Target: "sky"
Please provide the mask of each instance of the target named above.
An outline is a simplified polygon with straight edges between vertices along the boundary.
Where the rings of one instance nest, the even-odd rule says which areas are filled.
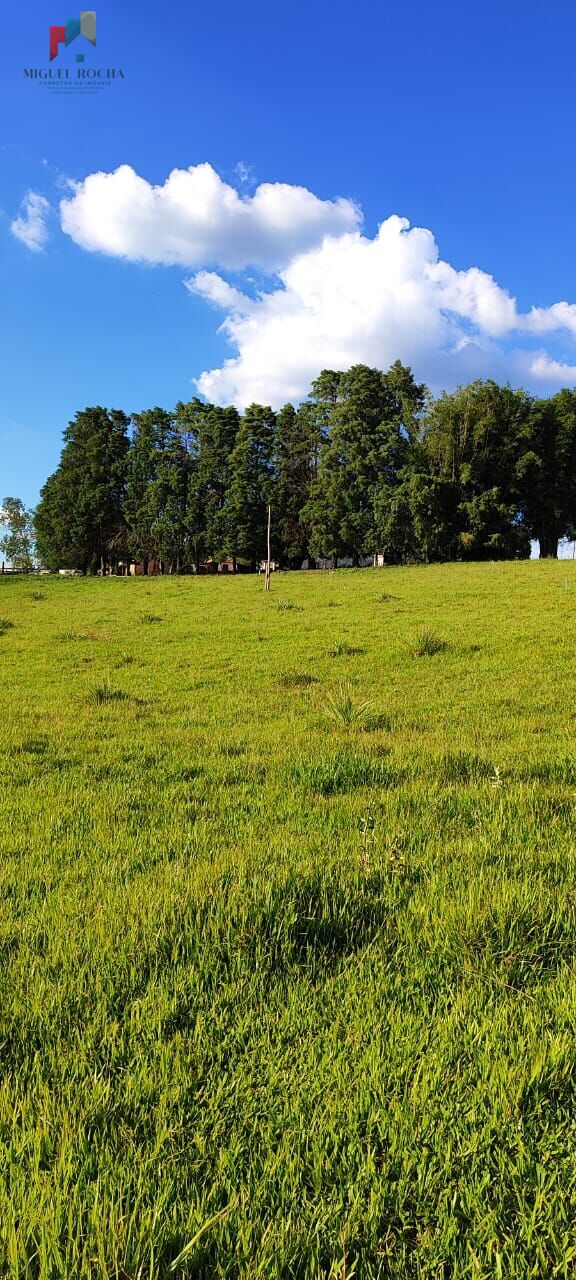
[[[133,412],[202,394],[219,403],[281,403],[302,398],[321,367],[343,368],[360,361],[385,368],[398,357],[437,393],[475,377],[494,377],[545,395],[576,382],[576,263],[573,250],[576,185],[573,67],[576,15],[571,4],[423,4],[263,3],[153,6],[149,3],[97,4],[95,47],[81,34],[49,62],[49,30],[74,16],[59,0],[31,1],[24,12],[11,5],[3,14],[0,92],[0,279],[2,284],[0,398],[0,493],[33,502],[59,458],[63,430],[76,411],[94,403]],[[60,80],[25,74],[50,68]]]

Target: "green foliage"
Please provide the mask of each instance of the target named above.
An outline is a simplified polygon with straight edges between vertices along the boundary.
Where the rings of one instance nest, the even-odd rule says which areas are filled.
[[[125,513],[129,531],[129,545],[132,556],[145,564],[155,559],[178,571],[188,567],[193,556],[190,534],[190,497],[196,462],[196,437],[190,417],[184,413],[185,406],[179,405],[174,416],[159,407],[134,416],[134,430],[127,466]]]
[[[388,374],[360,365],[340,374],[326,415],[325,440],[320,456],[319,466],[303,516],[311,528],[310,547],[314,555],[330,556],[335,562],[340,556],[351,556],[355,564],[361,555],[374,553],[378,548],[376,507],[383,501],[382,494],[393,491],[409,452],[410,433],[424,402],[424,388],[417,387],[409,370],[397,363]]]
[[[321,436],[316,416],[313,412],[310,404],[303,404],[297,412],[292,405],[286,404],[278,415],[275,430],[275,462],[276,482],[274,495],[275,517],[275,534],[277,550],[290,567],[298,568],[309,555],[309,543],[310,531],[302,514],[310,497],[311,487],[316,474]]]
[[[187,522],[193,563],[197,566],[204,558],[211,557],[217,561],[225,554],[227,528],[225,510],[226,499],[231,479],[231,460],[240,421],[238,411],[232,407],[222,408],[202,403],[196,399],[186,405],[180,403],[177,407],[178,421],[193,423],[195,461],[190,473]]]
[[[436,535],[446,547],[452,541],[455,556],[473,559],[502,559],[526,557],[530,554],[529,535],[524,518],[520,460],[526,452],[532,406],[526,392],[498,386],[494,381],[476,382],[443,396],[430,406],[423,424],[424,453],[429,460],[429,469],[438,482],[437,495],[446,494],[431,525],[441,524]],[[446,524],[442,517],[442,509],[449,516]]]
[[[27,572],[33,568],[35,560],[35,550],[33,520],[33,512],[26,510],[20,498],[5,497],[0,507],[0,528],[5,530],[0,540],[0,551],[15,569]]]
[[[558,540],[567,534],[572,535],[576,526],[576,391],[565,388],[547,400],[538,400],[533,403],[525,449],[517,464],[517,471],[523,494],[523,508],[527,525],[531,535],[539,540],[541,557],[557,556]]]
[[[127,534],[124,513],[127,457],[129,448],[127,417],[123,412],[95,407],[79,412],[64,432],[64,445],[59,466],[43,487],[34,518],[39,559],[49,568],[70,567],[93,573],[112,560],[125,554]]]
[[[225,549],[235,559],[247,561],[253,569],[266,553],[267,506],[272,501],[274,477],[273,459],[274,455],[275,416],[270,408],[253,404],[248,407],[241,421],[230,460],[230,481],[226,496],[224,509]]]
[[[521,391],[480,380],[434,400],[424,386],[415,383],[411,370],[398,361],[386,372],[359,364],[344,372],[324,370],[312,384],[310,396],[298,409],[288,403],[276,415],[271,408],[252,403],[243,414],[193,399],[169,412],[158,407],[133,415],[130,441],[125,415],[98,408],[84,410],[66,430],[61,463],[44,487],[34,519],[40,557],[49,568],[70,567],[98,573],[130,557],[168,573],[214,568],[225,558],[230,569],[256,568],[267,552],[267,507],[272,507],[272,557],[291,569],[326,559],[335,566],[343,557],[355,565],[377,553],[387,564],[428,563],[455,559],[486,560],[528,558],[531,538],[538,538],[542,557],[556,555],[559,539],[576,531],[576,393],[566,390],[539,402]],[[12,534],[11,558],[27,566],[32,555],[29,531]],[[15,498],[4,501],[14,507],[13,521],[30,519]]]

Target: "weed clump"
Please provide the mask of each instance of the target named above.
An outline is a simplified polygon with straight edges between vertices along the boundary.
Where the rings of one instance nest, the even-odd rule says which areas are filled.
[[[106,681],[94,687],[88,694],[88,701],[93,704],[99,706],[111,703],[130,700],[131,695],[126,692],[126,691],[114,688],[109,681]]]
[[[14,624],[11,620],[4,618],[0,618],[0,636],[6,634],[9,630],[13,628]]]
[[[350,686],[340,685],[337,691],[328,695],[325,713],[332,722],[339,725],[361,726],[366,724],[368,717],[372,711],[373,705],[372,700],[357,701]]]
[[[329,651],[329,656],[333,658],[344,656],[357,656],[362,655],[366,652],[364,648],[350,645],[347,641],[341,641],[333,649]]]
[[[163,618],[159,615],[151,613],[146,613],[141,616],[141,622],[145,624],[153,624],[162,622]]]
[[[430,629],[426,627],[422,627],[416,635],[411,651],[413,657],[422,657],[433,656],[448,649],[448,642],[443,638],[437,635]]]
[[[280,680],[282,687],[287,688],[310,687],[311,685],[319,683],[317,678],[308,673],[288,673],[282,676]]]

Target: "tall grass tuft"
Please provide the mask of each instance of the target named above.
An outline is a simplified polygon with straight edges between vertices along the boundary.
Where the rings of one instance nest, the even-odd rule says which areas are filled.
[[[329,656],[333,658],[345,656],[357,656],[362,655],[366,652],[364,648],[358,646],[354,646],[345,641],[340,641],[333,649],[329,651]]]
[[[432,630],[427,627],[422,627],[417,633],[411,649],[412,656],[417,657],[433,656],[448,649],[448,642],[443,638],[435,634]]]
[[[350,685],[340,685],[336,691],[328,694],[325,710],[326,716],[334,723],[338,725],[361,727],[367,724],[373,712],[373,700],[358,701],[354,696]]]
[[[113,687],[108,679],[95,687],[88,693],[88,701],[93,704],[99,706],[111,703],[130,700],[131,695],[125,691]]]

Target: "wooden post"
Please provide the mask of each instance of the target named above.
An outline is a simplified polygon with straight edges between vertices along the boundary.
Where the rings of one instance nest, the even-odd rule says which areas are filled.
[[[271,545],[271,507],[269,503],[267,510],[268,514],[267,531],[267,556],[265,576],[265,590],[270,591],[270,567]]]

